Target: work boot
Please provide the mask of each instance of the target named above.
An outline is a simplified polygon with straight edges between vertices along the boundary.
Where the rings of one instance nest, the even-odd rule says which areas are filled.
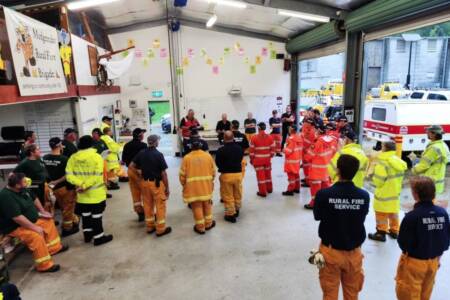
[[[293,196],[294,194],[294,192],[292,191],[286,191],[282,192],[282,195],[285,196]]]
[[[142,222],[145,221],[145,214],[143,213],[138,213],[138,222]]]
[[[112,194],[107,193],[106,195],[107,199],[108,199],[112,198]]]
[[[268,195],[264,194],[263,194],[259,192],[256,193],[258,197],[259,196],[264,198]]]
[[[170,234],[172,232],[172,228],[170,227],[166,227],[164,232],[163,232],[159,234],[157,232],[156,236],[158,237],[161,237],[165,235]]]
[[[90,232],[84,232],[84,242],[86,243],[90,243],[92,241],[93,237],[92,233]]]
[[[192,209],[192,207],[191,203],[188,203],[187,207],[190,209]]]
[[[94,246],[99,246],[103,244],[105,244],[112,241],[113,239],[113,235],[105,235],[100,238],[96,239],[94,239]]]
[[[197,234],[204,235],[205,233],[205,231],[201,231],[197,229],[195,225],[194,225],[193,229],[195,233],[196,232]]]
[[[386,242],[386,234],[383,232],[378,231],[375,233],[369,233],[368,236],[369,239],[382,242]]]
[[[129,178],[127,177],[119,177],[119,182],[129,182]]]
[[[398,239],[398,233],[393,232],[389,232],[389,236],[393,239]]]
[[[110,190],[119,190],[120,188],[120,186],[118,184],[113,182],[109,182],[107,186],[107,189]]]
[[[281,153],[277,153],[276,156],[278,157],[282,157],[282,154]]]
[[[156,228],[151,228],[153,229],[147,230],[147,234],[152,234],[156,232]]]
[[[304,207],[305,209],[312,210],[314,209],[314,206],[309,203],[307,204],[305,204]]]
[[[56,254],[59,254],[67,251],[68,249],[69,251],[69,246],[65,244],[63,244],[62,247]]]
[[[240,213],[239,209],[236,209],[236,212],[234,216],[236,218],[238,218]]]
[[[271,194],[273,191],[272,190],[268,190],[268,194]]]
[[[310,185],[306,182],[302,182],[301,187],[310,187]]]
[[[213,220],[211,226],[206,228],[204,228],[208,231],[215,227],[216,226],[216,222],[217,221]]]
[[[224,203],[224,200],[222,199],[219,200],[221,201],[219,202]]]
[[[299,194],[301,192],[299,191],[301,190],[297,189],[292,192]]]
[[[231,223],[236,223],[236,218],[233,214],[233,216],[226,215],[225,217],[224,215],[224,220]]]
[[[74,224],[70,230],[65,230],[63,229],[61,233],[62,238],[63,237],[66,237],[74,234],[79,232],[79,226],[77,223],[76,225]]]
[[[40,271],[38,272],[45,273],[52,273],[56,272],[60,270],[60,265],[58,264],[53,265],[51,268],[50,268],[46,270]]]

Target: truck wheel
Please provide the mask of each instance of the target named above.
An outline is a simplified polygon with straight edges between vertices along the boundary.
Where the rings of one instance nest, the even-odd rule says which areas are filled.
[[[407,164],[408,169],[411,169],[413,165],[412,161],[409,156],[411,152],[402,152],[402,160],[406,162]]]

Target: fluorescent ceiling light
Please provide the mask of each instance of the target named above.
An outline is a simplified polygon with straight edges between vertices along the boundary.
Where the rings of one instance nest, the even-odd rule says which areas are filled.
[[[326,23],[330,21],[330,18],[325,16],[318,15],[300,12],[289,11],[285,10],[278,10],[278,14],[280,15],[292,17],[296,18],[300,18],[306,20]]]
[[[68,3],[67,7],[71,10],[75,10],[82,9],[90,7],[97,6],[110,3],[120,1],[118,0],[83,0],[79,1],[73,2]]]
[[[228,6],[231,7],[244,9],[247,8],[247,4],[239,1],[227,0],[206,0],[210,3],[214,3],[218,5]]]
[[[211,27],[216,23],[217,19],[217,15],[213,15],[208,21],[207,20],[206,27],[210,28]]]

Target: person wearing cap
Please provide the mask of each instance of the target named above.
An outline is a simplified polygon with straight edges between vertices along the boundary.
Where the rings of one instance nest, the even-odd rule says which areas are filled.
[[[282,142],[281,129],[282,125],[281,122],[281,118],[278,117],[278,113],[277,109],[272,111],[272,116],[269,120],[269,125],[271,129],[271,133],[270,134],[275,143],[275,150],[276,156],[282,156],[281,153],[281,140]]]
[[[250,112],[248,112],[247,117],[244,121],[245,133],[245,135],[248,141],[250,142],[251,138],[255,135],[256,135],[257,127],[257,121],[254,117],[253,119],[253,114]],[[246,152],[247,155],[249,153],[249,149],[247,149]]]
[[[422,153],[420,161],[412,168],[412,173],[416,175],[423,175],[432,178],[436,186],[436,194],[443,194],[445,187],[445,178],[448,153],[448,148],[442,139],[444,133],[442,127],[437,124],[427,128],[427,135],[430,142],[423,153]]]
[[[113,119],[111,117],[107,116],[103,116],[102,118],[102,122],[100,128],[101,131],[103,132],[105,128],[111,128],[112,122]]]
[[[157,150],[160,138],[158,135],[151,135],[147,138],[148,146],[140,151],[132,160],[130,167],[137,171],[141,178],[139,181],[145,219],[147,233],[151,234],[156,232],[157,238],[168,234],[172,231],[171,227],[166,227],[166,202],[170,194],[168,178],[166,171],[168,167],[166,162],[162,153]]]
[[[325,125],[324,124],[323,120],[321,116],[321,112],[319,108],[314,108],[312,111],[313,115],[313,119],[314,119],[315,126],[321,127]],[[315,107],[319,107],[321,106],[317,106]]]
[[[216,131],[218,135],[218,139],[220,144],[223,144],[223,136],[225,131],[231,130],[231,125],[230,121],[228,121],[226,112],[225,114],[224,112],[221,117],[221,120],[217,122],[216,129]]]
[[[225,213],[224,220],[235,224],[241,207],[242,197],[242,184],[243,176],[242,163],[244,155],[244,150],[239,144],[234,141],[234,136],[232,131],[226,131],[224,134],[224,145],[218,149],[215,160],[220,174],[220,194],[225,206]]]
[[[342,114],[340,114],[336,119],[337,125],[336,123],[336,128],[339,133],[342,134],[346,131],[351,130],[352,130],[349,124],[348,125],[348,120],[346,116]]]
[[[386,234],[389,234],[392,238],[396,239],[398,235],[400,224],[399,220],[400,204],[400,195],[402,188],[402,184],[405,173],[407,169],[407,164],[401,158],[396,155],[396,145],[393,141],[382,142],[382,153],[378,155],[375,165],[372,177],[372,185],[375,186],[374,197],[374,208],[376,220],[376,232],[368,235],[369,239],[386,242]]]
[[[107,147],[105,143],[101,138],[103,134],[100,129],[101,128],[94,128],[92,131],[93,144],[93,148],[96,149],[98,154],[101,155],[104,161],[104,179],[105,185],[108,185],[108,178],[107,165],[106,158],[109,153],[108,147]],[[107,193],[107,198],[112,198],[112,194]]]
[[[286,106],[286,112],[281,115],[282,127],[282,135],[281,150],[283,150],[287,138],[289,134],[289,127],[294,124],[295,120],[295,116],[292,112],[292,109],[290,104]]]
[[[118,176],[121,170],[121,168],[118,155],[121,147],[118,143],[113,140],[112,135],[112,131],[110,127],[106,127],[103,131],[103,135],[101,136],[101,140],[105,143],[108,148],[109,152],[106,158],[107,171],[108,185],[108,189],[115,190],[120,189],[120,186],[118,184],[119,179]]]
[[[60,238],[51,214],[44,209],[39,200],[31,195],[27,189],[28,184],[24,173],[12,173],[8,175],[7,186],[0,191],[0,230],[1,234],[5,234],[18,239],[30,249],[33,253],[33,258],[38,272],[58,272],[61,267],[53,262],[52,255],[66,251],[70,247],[61,244]]]
[[[414,300],[412,299],[430,300],[435,280],[436,274],[440,266],[440,260],[444,252],[449,249],[450,239],[450,225],[448,213],[444,208],[434,205],[433,201],[436,196],[436,188],[432,178],[423,176],[418,176],[410,179],[412,194],[415,201],[414,209],[410,212],[406,213],[401,223],[398,239],[398,244],[402,252],[397,268],[396,281],[396,291],[397,299],[402,300]]]
[[[191,138],[192,147],[192,151],[183,158],[179,173],[179,179],[183,189],[183,198],[184,202],[191,205],[195,224],[193,228],[196,233],[201,234],[205,234],[205,231],[212,229],[216,224],[213,219],[212,208],[212,200],[214,185],[214,179],[216,171],[214,160],[210,154],[200,149],[202,145],[198,138]]]
[[[332,186],[317,192],[314,205],[314,219],[320,222],[318,230],[321,243],[319,250],[325,261],[324,267],[320,269],[319,274],[320,283],[323,293],[323,299],[330,300],[338,300],[339,289],[342,284],[343,299],[358,299],[358,294],[362,289],[364,280],[363,265],[363,257],[361,246],[367,237],[364,222],[369,210],[370,196],[368,192],[355,186],[352,180],[359,170],[359,161],[354,156],[344,154],[339,157],[337,164],[338,181]]]
[[[190,138],[194,138],[200,141],[201,145],[201,149],[204,151],[209,151],[209,147],[207,142],[205,140],[201,139],[197,129],[192,129],[191,131]],[[189,153],[192,149],[192,145],[190,139],[187,142],[183,156],[184,156]]]
[[[289,136],[286,141],[286,145],[284,149],[285,159],[284,166],[284,170],[287,174],[288,180],[288,186],[286,191],[281,194],[287,196],[292,196],[296,193],[300,193],[300,164],[302,159],[303,145],[302,137],[297,133],[297,129],[296,125],[292,124],[288,127],[289,131]]]
[[[26,158],[25,152],[24,150],[26,146],[30,145],[35,143],[37,139],[37,136],[35,132],[33,131],[26,131],[25,134],[24,139],[25,141],[21,148],[19,152],[19,156],[20,160],[22,160]]]
[[[250,163],[254,166],[256,174],[258,186],[258,190],[257,195],[261,197],[266,197],[268,193],[272,193],[273,189],[271,171],[272,168],[271,163],[271,159],[274,155],[276,146],[272,136],[267,134],[265,131],[266,129],[266,125],[263,121],[258,124],[258,134],[252,137],[250,144]]]
[[[62,212],[62,231],[61,235],[64,237],[77,233],[79,230],[79,218],[74,213],[76,198],[76,193],[72,185],[68,190],[67,187],[68,183],[66,179],[65,169],[66,169],[68,158],[62,155],[63,148],[61,139],[57,137],[49,139],[49,145],[51,149],[51,153],[44,156],[43,161],[48,175],[47,180],[49,189],[56,199]]]
[[[133,208],[135,212],[138,216],[138,222],[144,222],[145,218],[140,185],[141,185],[141,178],[138,172],[135,168],[130,165],[132,161],[140,151],[147,148],[147,145],[143,141],[146,130],[139,128],[135,128],[133,131],[133,139],[125,144],[122,155],[122,160],[128,168],[129,185],[132,197],[133,204]]]
[[[369,161],[362,148],[359,144],[356,143],[356,135],[353,130],[349,130],[344,132],[343,137],[343,146],[333,157],[331,161],[328,165],[328,172],[332,182],[334,183],[339,180],[337,165],[337,161],[341,155],[346,154],[353,156],[358,159],[360,168],[354,177],[353,176],[353,181],[356,187],[361,188],[363,187],[365,175],[368,167]]]
[[[306,154],[306,159],[311,162],[311,166],[309,174],[309,182],[311,199],[309,203],[303,206],[307,209],[313,209],[316,195],[319,190],[327,188],[331,185],[327,167],[336,151],[336,146],[335,139],[327,135],[326,134],[326,126],[317,124],[316,131],[316,141],[308,150]]]
[[[334,147],[335,151],[333,154],[334,157],[334,155],[339,149],[339,143],[341,135],[340,134],[336,127],[336,123],[334,121],[330,121],[325,125],[326,129],[326,135],[333,139],[334,143]]]
[[[183,155],[186,155],[189,151],[190,153],[190,147],[189,149],[191,135],[192,131],[196,131],[201,130],[201,128],[200,124],[196,118],[195,119],[195,115],[194,110],[190,109],[189,108],[187,116],[182,119],[180,123],[181,133],[182,138],[184,151]]]
[[[67,128],[64,132],[64,140],[62,141],[63,149],[63,155],[69,158],[75,153],[78,151],[78,150],[75,144],[77,140],[77,135],[76,131],[72,128]]]
[[[109,242],[113,240],[113,236],[104,234],[102,219],[104,211],[106,207],[106,188],[104,183],[103,172],[104,166],[103,159],[93,147],[93,140],[91,136],[85,135],[80,138],[78,146],[79,151],[71,156],[68,161],[66,169],[66,180],[76,187],[77,201],[75,209],[75,213],[81,217],[84,239],[85,243],[89,243],[93,240],[94,246],[98,246]]]
[[[27,178],[31,179],[31,184],[29,187],[30,192],[34,198],[38,198],[43,206],[46,208],[49,208],[50,204],[45,194],[46,188],[45,189],[47,175],[45,167],[41,157],[41,151],[39,147],[35,144],[30,144],[25,147],[24,151],[26,158],[19,163],[14,170],[15,173],[24,173]]]
[[[315,128],[314,115],[310,109],[306,114],[305,118],[303,120],[303,124],[301,132],[303,143],[303,155],[302,166],[304,175],[304,179],[302,181],[302,186],[309,187],[309,175],[311,166],[311,162],[308,158],[307,154],[309,150],[315,142],[316,135],[315,132]]]

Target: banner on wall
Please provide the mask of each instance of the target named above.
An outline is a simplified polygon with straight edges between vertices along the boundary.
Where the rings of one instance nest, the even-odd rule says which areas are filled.
[[[20,94],[22,96],[44,95],[48,94],[67,93],[67,88],[59,51],[58,38],[58,33],[56,29],[7,8],[3,7],[5,15],[9,41],[11,46],[13,61],[19,88]]]

